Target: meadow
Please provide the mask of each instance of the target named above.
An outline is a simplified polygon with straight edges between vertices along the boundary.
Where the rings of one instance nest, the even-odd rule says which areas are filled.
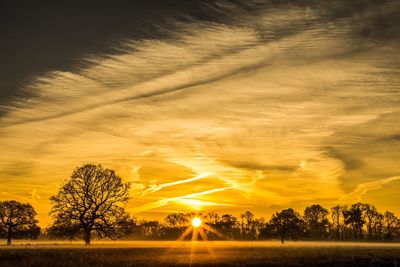
[[[89,246],[76,243],[56,243],[52,242],[30,243],[18,243],[9,247],[0,245],[0,267],[28,266],[32,267],[41,266],[45,267],[78,266],[97,266],[104,267],[119,266],[123,267],[132,266],[396,266],[400,265],[400,244],[392,243],[359,243],[345,242],[339,243],[319,242],[288,242],[283,245],[277,242],[254,242],[200,241],[196,242],[152,241],[121,241],[117,242],[96,242]]]

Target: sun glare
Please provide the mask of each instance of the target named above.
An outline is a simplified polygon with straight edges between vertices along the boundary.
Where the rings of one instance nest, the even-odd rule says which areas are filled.
[[[192,219],[192,224],[194,227],[198,227],[202,224],[202,220],[200,218],[196,217]]]

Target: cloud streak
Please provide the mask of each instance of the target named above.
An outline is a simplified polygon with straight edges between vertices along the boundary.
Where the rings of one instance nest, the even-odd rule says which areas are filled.
[[[206,173],[200,174],[194,177],[182,180],[180,180],[168,183],[157,185],[151,186],[144,192],[148,192],[153,193],[158,191],[164,188],[181,184],[188,183],[202,179],[213,174],[212,172],[208,172]]]
[[[262,214],[293,204],[302,207],[314,200],[328,206],[344,200],[340,196],[363,195],[374,198],[374,204],[396,211],[396,198],[387,193],[398,185],[385,177],[398,177],[400,92],[398,34],[399,22],[393,18],[393,12],[400,9],[395,0],[382,3],[366,1],[355,6],[347,1],[324,3],[319,1],[266,3],[247,2],[239,5],[221,1],[204,6],[216,14],[225,13],[224,18],[203,20],[188,14],[186,24],[176,18],[162,24],[165,37],[146,39],[126,36],[112,43],[110,54],[98,53],[83,56],[74,69],[54,69],[37,76],[18,92],[18,96],[0,107],[5,112],[0,118],[0,196],[34,198],[40,205],[40,216],[46,221],[48,206],[47,199],[76,166],[85,162],[102,163],[133,183],[131,210],[145,214],[162,213],[167,210],[218,209],[232,213],[241,211],[245,207]],[[386,28],[379,24],[383,19]],[[27,184],[33,185],[27,192]]]
[[[400,181],[400,176],[395,176],[383,179],[365,183],[359,184],[353,191],[342,197],[342,200],[360,201],[362,201],[363,196],[365,196],[368,192],[381,189],[384,186],[388,184],[396,181]]]
[[[155,202],[147,203],[141,207],[130,209],[134,212],[143,212],[157,208],[163,207],[167,205],[172,202],[177,202],[182,203],[187,205],[188,204],[196,207],[201,206],[234,206],[234,205],[201,200],[195,198],[197,197],[225,191],[234,188],[232,187],[227,187],[223,188],[216,188],[209,190],[204,191],[190,194],[178,197],[164,198]]]

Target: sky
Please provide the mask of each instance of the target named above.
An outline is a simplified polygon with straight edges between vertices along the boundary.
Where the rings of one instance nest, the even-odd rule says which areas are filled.
[[[0,11],[0,200],[14,199],[33,204],[42,225],[49,224],[50,196],[54,195],[76,167],[86,163],[100,164],[115,171],[127,182],[131,182],[130,201],[126,209],[133,215],[143,218],[162,218],[169,212],[217,212],[235,214],[248,210],[265,217],[278,210],[291,207],[302,211],[306,205],[319,203],[328,208],[338,204],[349,204],[360,201],[375,205],[381,211],[390,210],[400,215],[400,23],[400,2],[395,0],[279,1],[140,1],[56,2],[1,1]]]

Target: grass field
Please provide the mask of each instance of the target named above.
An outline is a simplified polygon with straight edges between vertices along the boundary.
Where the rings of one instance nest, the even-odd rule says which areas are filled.
[[[55,243],[45,243],[25,245],[19,244],[10,247],[0,246],[0,267],[29,266],[33,267],[40,266],[48,267],[69,266],[148,266],[396,266],[400,266],[400,245],[396,244],[364,243],[325,243],[307,242],[293,243],[289,242],[282,245],[276,242],[104,242],[86,246],[78,244]]]

